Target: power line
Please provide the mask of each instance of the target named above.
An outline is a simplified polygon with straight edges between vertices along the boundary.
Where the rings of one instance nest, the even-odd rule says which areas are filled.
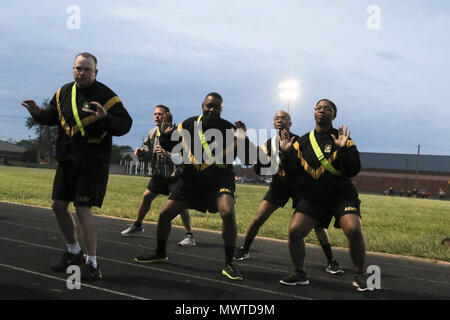
[[[0,117],[7,118],[17,118],[26,119],[26,117],[22,116],[8,115],[4,115],[0,114]]]

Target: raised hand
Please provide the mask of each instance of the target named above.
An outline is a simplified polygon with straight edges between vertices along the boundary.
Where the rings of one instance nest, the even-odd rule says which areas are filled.
[[[134,152],[134,155],[138,157],[139,158],[144,155],[144,152],[145,154],[144,148],[136,148]]]
[[[246,135],[246,125],[241,121],[237,121],[235,122],[236,128],[234,134],[235,137],[239,139],[245,139]]]
[[[280,151],[285,152],[286,152],[292,149],[295,137],[295,136],[290,137],[289,132],[285,129],[283,129],[280,133]]]
[[[175,128],[172,123],[173,119],[171,112],[167,112],[162,116],[162,120],[160,130],[163,133],[168,134],[166,133],[171,133]]]
[[[338,129],[338,131],[339,135],[337,139],[332,133],[331,135],[334,142],[338,147],[344,147],[346,146],[350,136],[351,130],[348,130],[348,126],[347,125],[344,132],[343,127],[343,125],[340,125]]]
[[[21,105],[25,107],[33,117],[37,115],[41,112],[41,108],[38,106],[34,100],[25,100],[21,102]]]

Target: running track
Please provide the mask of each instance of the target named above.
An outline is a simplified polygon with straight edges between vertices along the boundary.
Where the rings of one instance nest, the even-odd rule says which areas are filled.
[[[139,264],[133,261],[134,257],[155,248],[156,224],[145,223],[145,233],[134,237],[121,237],[120,233],[131,221],[95,215],[98,232],[98,259],[103,275],[103,280],[82,284],[81,289],[68,290],[66,280],[69,275],[53,273],[48,265],[58,259],[65,246],[54,217],[50,209],[0,202],[0,300],[18,299],[71,300],[142,300],[162,300],[174,302],[170,309],[188,301],[192,305],[204,300],[210,301],[241,300],[240,305],[249,301],[270,305],[273,300],[322,300],[326,299],[367,300],[450,300],[450,263],[438,262],[372,253],[367,253],[367,265],[378,265],[381,270],[381,289],[370,292],[357,292],[352,286],[352,265],[346,249],[334,248],[335,256],[346,271],[342,276],[334,276],[325,272],[325,259],[319,246],[309,246],[306,264],[310,286],[283,287],[277,282],[292,270],[286,242],[260,238],[255,239],[249,260],[238,263],[245,280],[238,282],[224,279],[221,275],[224,254],[221,234],[204,230],[194,230],[198,246],[189,248],[178,247],[176,243],[184,237],[184,228],[173,227],[168,244],[169,261],[165,263]],[[238,236],[238,245],[242,244],[243,236]]]

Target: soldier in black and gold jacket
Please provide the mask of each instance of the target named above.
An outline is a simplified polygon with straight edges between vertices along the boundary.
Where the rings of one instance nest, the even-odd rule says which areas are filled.
[[[294,138],[293,142],[300,139],[300,137],[289,131],[292,124],[290,115],[284,111],[278,111],[274,117],[274,127],[279,133],[267,141],[261,148],[263,154],[260,153],[257,164],[253,167],[258,175],[272,175],[272,180],[269,186],[269,190],[264,197],[258,208],[255,216],[248,228],[243,246],[236,252],[235,260],[245,260],[250,258],[249,250],[254,239],[265,222],[278,208],[284,207],[291,197],[292,201],[292,208],[296,208],[300,195],[300,180],[295,173],[291,175],[287,175],[282,158],[283,154],[279,155],[279,146],[280,140],[279,135],[284,130],[286,130],[290,138]],[[325,227],[316,226],[314,230],[327,259],[328,264],[325,270],[332,274],[339,274],[343,271],[336,260],[334,259],[332,250]],[[263,165],[260,161],[265,160]]]
[[[294,273],[279,282],[285,285],[305,285],[309,284],[304,268],[304,262],[306,254],[304,239],[314,227],[327,228],[334,216],[336,221],[335,226],[341,228],[349,241],[350,255],[354,265],[355,274],[353,283],[359,291],[368,290],[366,282],[367,276],[364,271],[365,259],[365,244],[361,226],[360,200],[358,198],[358,194],[351,180],[361,169],[359,153],[354,142],[350,137],[350,131],[342,126],[337,129],[333,128],[332,123],[336,116],[337,109],[334,103],[327,99],[322,99],[316,105],[314,113],[316,123],[315,130],[302,136],[297,142],[290,138],[286,132],[282,132],[280,147],[288,161],[289,174],[296,175],[300,178],[300,197],[289,228],[289,248],[295,269]]]
[[[97,72],[97,59],[91,53],[80,53],[75,58],[73,72],[75,81],[64,85],[54,95],[48,108],[42,109],[32,100],[24,100],[22,103],[38,123],[51,126],[58,125],[58,134],[56,150],[58,165],[55,176],[52,197],[52,208],[55,213],[58,223],[66,240],[68,251],[63,254],[59,263],[52,266],[53,270],[57,272],[66,272],[67,266],[75,264],[81,266],[81,280],[96,280],[102,277],[96,261],[96,253],[97,241],[95,224],[91,211],[92,206],[101,207],[106,190],[112,145],[112,136],[122,136],[130,130],[132,124],[132,120],[118,96],[109,88],[96,80]],[[86,247],[87,258],[86,260],[77,240],[74,221],[68,210],[69,202],[73,202],[82,228]]]
[[[218,93],[212,92],[206,96],[202,104],[202,114],[185,120],[178,127],[176,131],[174,127],[168,128],[164,123],[172,124],[172,120],[165,120],[161,129],[160,143],[162,147],[175,153],[183,150],[183,168],[171,193],[158,218],[157,239],[157,247],[154,253],[144,254],[135,258],[135,261],[144,263],[167,261],[167,243],[171,227],[171,221],[182,211],[188,208],[204,212],[219,213],[222,219],[222,233],[225,250],[225,266],[222,271],[223,276],[233,280],[242,280],[243,278],[233,261],[237,231],[234,206],[235,180],[233,162],[238,155],[242,162],[249,163],[250,146],[254,147],[253,154],[256,155],[256,147],[251,144],[246,136],[245,124],[239,121],[233,124],[221,118],[223,99]],[[177,134],[172,141],[172,133]],[[242,148],[242,154],[238,154]]]

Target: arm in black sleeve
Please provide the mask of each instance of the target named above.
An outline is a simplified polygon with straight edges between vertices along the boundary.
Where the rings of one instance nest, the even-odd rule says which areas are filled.
[[[302,170],[301,161],[298,156],[298,152],[299,151],[294,148],[291,149],[285,152],[280,152],[280,158],[283,168],[288,176],[296,176],[300,174]]]
[[[245,150],[244,154],[239,154],[239,147],[235,148],[235,154],[238,156],[242,163],[248,166],[249,165],[255,164],[257,162],[258,148],[258,147],[251,142],[246,135],[245,139],[236,139],[237,141],[236,146],[240,143],[244,143],[244,150]]]
[[[257,148],[257,159],[256,163],[253,168],[256,174],[261,175],[262,169],[271,167],[272,163],[272,161],[276,161],[271,157],[271,147],[270,140],[271,142],[270,138],[265,144],[260,147]]]
[[[33,117],[36,122],[43,125],[53,126],[58,125],[59,121],[59,117],[57,107],[56,99],[56,95],[54,95],[48,107],[46,108],[41,108],[41,110],[39,114]]]
[[[359,153],[354,143],[348,143],[347,147],[340,148],[338,152],[338,158],[340,159],[339,164],[340,168],[338,169],[343,172],[346,176],[350,177],[354,177],[359,173],[361,169],[361,165]]]
[[[182,138],[181,132],[183,129],[183,127],[181,123],[175,130],[169,133],[161,133],[160,137],[159,138],[159,142],[162,147],[163,148],[168,151],[171,152],[176,145],[182,142],[183,136]],[[172,139],[172,134],[179,135],[178,139],[174,141]],[[178,130],[178,133],[174,132]]]
[[[125,108],[123,106],[121,102],[117,102],[112,108],[108,110],[107,116],[105,118],[105,124],[108,131],[114,136],[120,136],[124,135],[130,131],[132,124],[132,119]]]

